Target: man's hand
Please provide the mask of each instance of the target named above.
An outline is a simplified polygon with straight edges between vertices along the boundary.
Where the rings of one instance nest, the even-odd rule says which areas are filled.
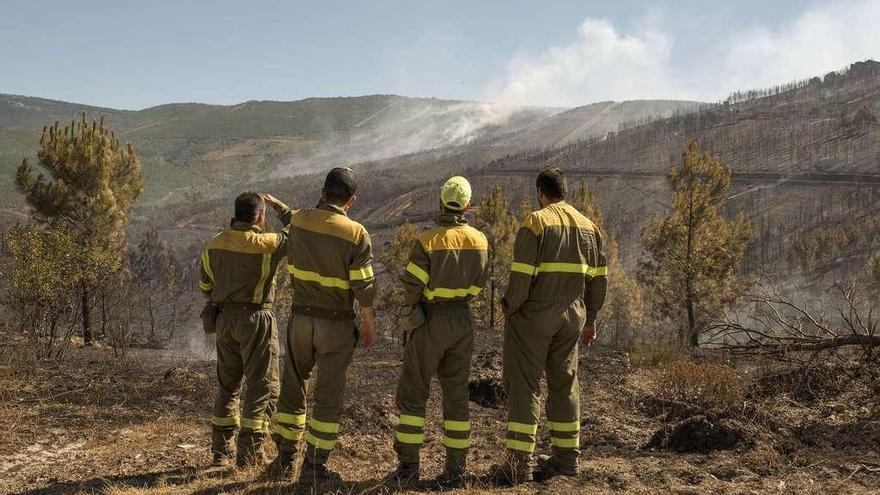
[[[287,205],[270,194],[264,193],[260,195],[262,196],[267,205],[275,209],[282,208],[287,208]]]
[[[368,348],[372,346],[374,342],[376,334],[375,325],[375,314],[372,307],[361,308],[361,325],[358,326],[359,334],[364,346]]]
[[[588,323],[584,325],[582,332],[581,341],[584,345],[588,346],[592,344],[597,337],[597,332],[594,323]]]

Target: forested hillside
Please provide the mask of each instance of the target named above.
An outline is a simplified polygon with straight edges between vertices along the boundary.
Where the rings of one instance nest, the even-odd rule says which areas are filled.
[[[125,111],[36,98],[0,94],[0,192],[4,192],[0,207],[16,209],[20,201],[11,188],[12,173],[24,157],[33,158],[42,127],[58,120],[64,126],[84,112],[89,119],[104,116],[107,124],[118,130],[123,140],[133,142],[142,157],[147,184],[145,201],[149,204],[167,204],[228,195],[252,181],[274,176],[289,176],[323,168],[328,164],[347,165],[368,160],[379,160],[426,150],[495,142],[500,149],[523,149],[523,143],[536,143],[541,146],[604,134],[625,121],[669,114],[697,104],[673,101],[608,103],[587,106],[558,114],[565,109],[543,108],[499,108],[475,102],[379,95],[347,98],[311,98],[292,102],[252,101],[230,106],[195,104],[169,104],[138,111]]]
[[[856,63],[847,71],[767,90],[735,95],[722,104],[703,106],[699,111],[624,125],[618,131],[560,146],[503,154],[503,148],[468,146],[427,151],[358,165],[364,183],[354,215],[369,224],[383,240],[382,230],[398,225],[404,219],[427,221],[435,209],[434,191],[442,177],[461,172],[474,180],[478,191],[485,192],[493,184],[501,184],[513,205],[531,197],[533,175],[544,166],[565,167],[573,179],[586,178],[597,193],[609,229],[619,242],[623,264],[633,267],[641,254],[640,230],[653,216],[667,209],[668,191],[664,173],[672,165],[678,163],[689,137],[695,137],[702,147],[717,155],[733,170],[733,189],[726,214],[744,211],[755,225],[755,238],[748,251],[745,266],[748,271],[801,271],[808,280],[818,281],[830,264],[860,268],[880,235],[876,214],[880,198],[880,103],[880,63]],[[228,199],[176,208],[172,223],[182,227],[189,225],[216,226],[226,220]],[[321,177],[305,176],[294,181],[282,179],[262,182],[254,186],[272,191],[301,206],[315,201]]]

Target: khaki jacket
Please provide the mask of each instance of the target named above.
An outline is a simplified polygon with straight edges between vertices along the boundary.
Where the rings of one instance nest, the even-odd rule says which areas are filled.
[[[526,301],[572,301],[582,298],[587,306],[587,323],[593,323],[605,300],[607,285],[607,268],[602,236],[598,228],[571,205],[562,202],[550,205],[529,215],[524,221],[516,237],[514,248],[514,259],[511,267],[510,278],[503,304],[507,314],[515,313]]]

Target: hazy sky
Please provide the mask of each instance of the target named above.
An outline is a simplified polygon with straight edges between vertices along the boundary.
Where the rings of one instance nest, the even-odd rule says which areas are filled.
[[[485,100],[512,104],[575,105],[610,99],[661,98],[719,100],[735,89],[760,87],[842,68],[855,60],[880,57],[880,0],[814,1],[770,0],[720,1],[699,0],[581,1],[464,0],[460,1],[222,1],[108,1],[0,0],[0,92],[44,97],[119,108],[137,109],[169,102],[233,103],[256,99],[291,100],[314,96],[341,96],[383,93]]]

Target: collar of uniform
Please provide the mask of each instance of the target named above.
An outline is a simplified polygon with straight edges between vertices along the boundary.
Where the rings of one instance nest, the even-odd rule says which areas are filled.
[[[561,207],[568,207],[570,206],[566,201],[562,200],[557,202],[549,204],[544,208]]]
[[[347,216],[347,214],[345,210],[337,206],[322,200],[318,204],[315,208]]]
[[[440,225],[448,226],[459,225],[467,225],[467,221],[463,214],[441,213],[437,218],[436,222]]]
[[[258,225],[249,223],[250,222],[245,222],[237,221],[233,220],[231,224],[232,230],[241,231],[253,231],[257,233],[262,232],[262,228]]]

